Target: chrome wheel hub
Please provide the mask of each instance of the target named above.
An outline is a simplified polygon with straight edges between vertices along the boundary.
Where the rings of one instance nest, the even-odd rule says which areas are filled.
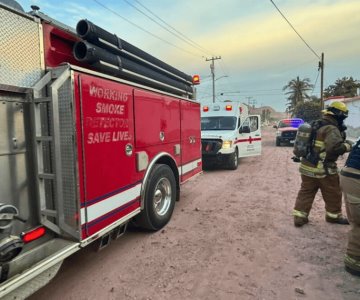
[[[155,210],[158,215],[162,216],[166,214],[170,206],[171,202],[171,198],[172,194],[170,181],[166,178],[161,178],[156,185],[153,199],[153,203]]]

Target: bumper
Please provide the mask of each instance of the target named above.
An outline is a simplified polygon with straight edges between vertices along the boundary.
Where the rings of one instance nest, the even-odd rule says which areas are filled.
[[[204,165],[208,165],[210,164],[214,165],[226,163],[229,159],[229,156],[232,154],[225,154],[221,153],[213,154],[204,154],[203,152],[202,156],[202,160]]]
[[[277,137],[278,141],[281,143],[294,144],[295,140],[295,136],[294,138],[281,137]]]

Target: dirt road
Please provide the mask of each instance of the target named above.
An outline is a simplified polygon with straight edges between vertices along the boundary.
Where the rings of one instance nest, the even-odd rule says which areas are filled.
[[[30,298],[34,299],[190,299],[277,299],[360,300],[360,280],[344,272],[342,261],[346,243],[346,233],[350,227],[326,223],[324,219],[324,205],[321,197],[317,196],[310,218],[310,223],[302,228],[294,228],[291,212],[300,182],[297,165],[291,161],[292,151],[291,147],[274,147],[274,130],[268,128],[263,131],[263,152],[261,157],[241,159],[239,167],[237,171],[217,170],[205,171],[202,175],[182,186],[181,200],[177,203],[172,220],[162,231],[152,234],[141,232],[129,232],[100,252],[95,252],[90,248],[85,249],[66,260],[60,272],[51,283]]]

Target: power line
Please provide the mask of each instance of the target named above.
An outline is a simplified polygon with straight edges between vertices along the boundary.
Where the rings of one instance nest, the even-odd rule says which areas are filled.
[[[317,82],[320,72],[320,70],[318,70],[317,76],[315,82],[315,83],[312,90],[311,95],[313,95],[314,90],[316,86]]]
[[[270,1],[278,11],[281,15],[286,21],[294,31],[305,44],[310,50],[317,58],[321,59],[320,57],[310,46],[304,39],[297,31],[294,27],[285,16],[276,5],[273,1],[274,0],[270,0]]]
[[[126,3],[145,16],[158,25],[165,30],[179,39],[183,41],[189,45],[193,47],[195,46],[194,45],[190,43],[185,39],[179,35],[175,33],[170,30],[153,18],[145,13],[134,5],[128,1],[126,0],[122,0]],[[198,47],[195,47],[198,51],[199,50]],[[201,51],[203,52],[204,51],[200,49],[200,51]],[[204,56],[201,57],[204,58]]]
[[[162,38],[154,34],[138,25],[127,19],[119,14],[118,13],[107,6],[103,4],[100,1],[96,0],[92,0],[100,6],[109,11],[115,15],[120,18],[139,29],[156,38],[169,45],[194,56],[204,58],[190,51],[188,51],[178,46],[173,44]]]
[[[171,33],[175,35],[179,38],[183,37],[183,39],[187,40],[190,45],[197,48],[203,52],[207,54],[211,54],[212,55],[211,51],[203,47],[194,41],[189,38],[185,35],[172,26],[164,20],[149,9],[145,6],[139,1],[137,0],[133,0],[136,2],[147,11],[163,23],[177,33],[178,35],[172,32]],[[162,27],[163,26],[156,22],[158,25]],[[125,0],[124,1],[128,3],[128,2],[129,1]],[[134,5],[129,4],[132,6]],[[177,36],[180,35],[181,37]]]

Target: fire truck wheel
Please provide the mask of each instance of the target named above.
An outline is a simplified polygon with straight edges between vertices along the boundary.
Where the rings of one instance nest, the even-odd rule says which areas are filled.
[[[238,150],[236,149],[234,150],[236,151],[229,156],[228,164],[228,168],[231,170],[236,170],[238,167]]]
[[[149,178],[150,178],[145,191],[144,209],[136,219],[135,222],[141,228],[155,231],[160,229],[166,225],[171,218],[174,209],[176,197],[176,183],[174,174],[170,167],[162,164],[158,164],[152,170]]]

